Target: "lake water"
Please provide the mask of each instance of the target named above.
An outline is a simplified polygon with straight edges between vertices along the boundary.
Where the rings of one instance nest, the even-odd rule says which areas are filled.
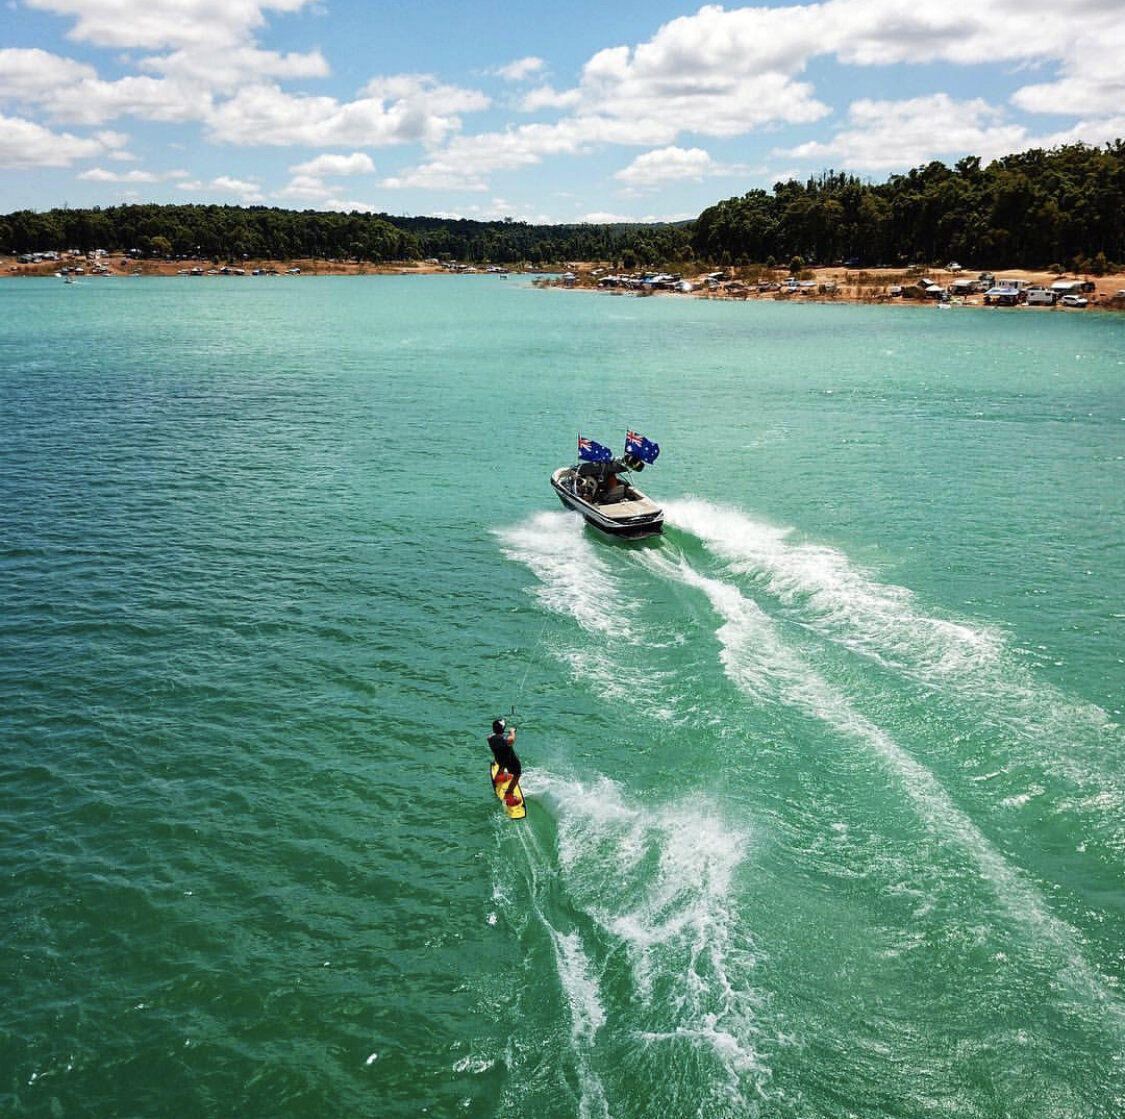
[[[553,1119],[920,1117],[1072,1119],[1125,1113],[1125,318],[1091,313],[707,302],[539,291],[521,280],[473,277],[11,281],[0,284],[0,861],[3,902],[0,1112],[50,1116],[493,1116]],[[607,542],[558,505],[547,476],[574,458],[577,433],[620,448],[627,427],[660,442],[663,454],[639,482],[667,508],[667,534],[640,546]],[[507,821],[489,787],[485,736],[494,715],[515,713],[528,819]]]

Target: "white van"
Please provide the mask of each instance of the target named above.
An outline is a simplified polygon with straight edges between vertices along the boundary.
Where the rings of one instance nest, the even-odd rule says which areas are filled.
[[[1047,289],[1041,288],[1034,288],[1027,291],[1027,305],[1032,306],[1037,305],[1054,306],[1057,299],[1056,293]]]

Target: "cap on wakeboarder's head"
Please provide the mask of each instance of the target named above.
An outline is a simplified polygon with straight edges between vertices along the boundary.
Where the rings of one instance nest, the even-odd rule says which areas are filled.
[[[506,725],[504,718],[498,718],[492,723],[493,732],[497,734],[503,733],[504,732]]]

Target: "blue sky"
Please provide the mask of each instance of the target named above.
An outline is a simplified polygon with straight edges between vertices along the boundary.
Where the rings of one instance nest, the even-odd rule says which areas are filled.
[[[951,165],[967,153],[989,158],[1030,147],[1125,138],[1125,0],[977,0],[927,4],[912,0],[765,0],[741,6],[697,5],[660,0],[641,3],[411,0],[393,4],[341,0],[0,0],[0,211],[136,202],[208,202],[551,222],[683,219],[720,199],[833,168],[875,181],[937,158]]]

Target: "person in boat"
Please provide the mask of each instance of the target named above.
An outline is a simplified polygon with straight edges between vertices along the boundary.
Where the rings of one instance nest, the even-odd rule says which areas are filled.
[[[628,495],[628,488],[621,475],[627,468],[625,464],[618,460],[597,463],[583,462],[577,466],[574,473],[573,490],[576,496],[585,501],[595,504],[609,504],[625,499]]]
[[[492,725],[493,733],[486,738],[499,768],[493,782],[497,785],[510,781],[509,790],[505,798],[506,805],[513,807],[521,803],[521,798],[517,791],[522,770],[520,761],[514,750],[516,735],[516,727],[507,727],[503,717],[495,719]]]
[[[629,498],[628,484],[620,478],[617,470],[611,470],[604,475],[599,492],[595,500],[601,503],[610,504]]]

